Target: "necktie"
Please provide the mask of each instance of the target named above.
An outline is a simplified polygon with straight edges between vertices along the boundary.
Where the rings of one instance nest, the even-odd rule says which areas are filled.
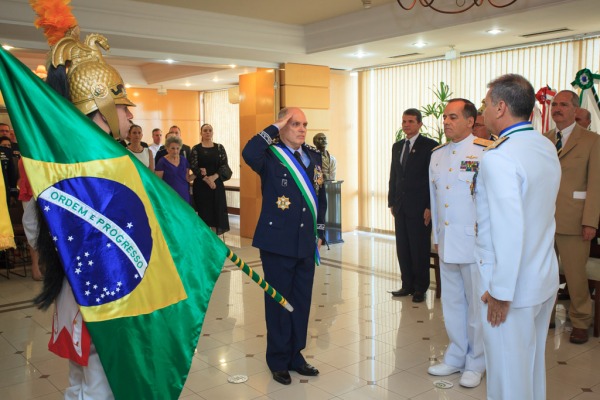
[[[556,141],[556,145],[557,153],[561,153],[560,152],[562,149],[562,134],[559,130],[556,135],[557,140]]]
[[[404,168],[406,165],[406,164],[410,150],[410,142],[407,138],[405,141],[405,145],[404,150],[402,154],[401,162],[401,166]]]
[[[301,156],[299,152],[298,151],[294,151],[294,154],[293,154],[297,161],[305,168],[304,161],[303,161]]]

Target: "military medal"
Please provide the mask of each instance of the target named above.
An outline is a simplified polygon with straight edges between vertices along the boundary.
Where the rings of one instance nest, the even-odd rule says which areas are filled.
[[[460,171],[472,172],[476,172],[478,171],[479,161],[461,161]]]
[[[476,182],[478,173],[478,169],[473,176],[472,181],[470,187],[472,197],[475,199],[476,187]]]
[[[282,196],[278,198],[276,203],[278,208],[282,210],[285,210],[290,208],[291,203],[287,197],[286,196]]]
[[[314,183],[315,191],[318,192],[319,188],[323,183],[324,179],[321,167],[322,166],[316,165],[314,171],[314,180],[313,178]]]

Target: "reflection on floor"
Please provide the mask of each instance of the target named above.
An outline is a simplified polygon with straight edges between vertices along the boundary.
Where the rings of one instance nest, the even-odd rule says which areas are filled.
[[[388,291],[399,288],[398,270],[393,237],[361,233],[344,234],[345,243],[332,245],[330,250],[322,251],[323,264],[316,272],[306,358],[322,372],[317,378],[306,378],[292,372],[292,385],[283,386],[273,381],[265,362],[265,329],[262,291],[234,266],[226,264],[214,290],[192,367],[181,397],[187,400],[200,399],[311,399],[387,399],[406,400],[448,399],[457,400],[485,399],[485,382],[478,388],[468,389],[458,386],[459,373],[447,378],[455,385],[450,389],[436,389],[432,383],[438,378],[427,375],[427,366],[441,359],[447,344],[440,302],[430,289],[425,303],[413,304],[409,298],[392,298]],[[67,362],[48,352],[47,345],[52,313],[39,312],[28,303],[42,283],[12,275],[10,280],[0,277],[0,400],[60,399],[67,384]],[[565,321],[564,305],[559,305],[556,320],[557,328],[550,331],[546,348],[547,360],[548,399],[600,400],[600,341],[593,337],[586,345],[573,345],[568,342],[569,323]],[[239,238],[239,219],[232,218],[232,231],[224,235],[225,242],[262,275],[258,253],[247,239]],[[228,383],[227,377],[238,374],[248,375],[248,381],[241,384]]]

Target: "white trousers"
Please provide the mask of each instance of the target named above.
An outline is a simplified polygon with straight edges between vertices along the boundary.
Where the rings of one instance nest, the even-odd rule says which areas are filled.
[[[485,369],[485,363],[481,317],[481,302],[478,295],[478,286],[479,276],[477,264],[456,264],[446,263],[440,260],[440,270],[442,285],[442,305],[445,325],[449,340],[449,345],[445,353],[444,360],[445,364],[461,369],[483,373]]]
[[[513,400],[517,399],[538,400],[546,400],[546,392],[545,348],[551,313],[554,305],[556,294],[541,304],[530,307],[518,308],[510,308],[505,322],[493,328],[487,320],[487,305],[483,303],[482,310],[484,342],[487,374],[487,400]]]
[[[65,400],[115,400],[109,385],[102,365],[93,343],[92,343],[87,367],[84,367],[72,361],[69,361],[69,386],[65,391]]]

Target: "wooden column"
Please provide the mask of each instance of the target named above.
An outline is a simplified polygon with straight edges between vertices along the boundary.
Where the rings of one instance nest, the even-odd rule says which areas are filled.
[[[273,123],[275,119],[276,111],[275,70],[260,70],[254,73],[240,75],[239,91],[240,95],[239,111],[240,121],[240,152],[250,138],[267,126]],[[261,193],[260,178],[243,160],[240,155],[241,162],[240,177],[240,236],[252,239],[260,213],[262,197]]]

